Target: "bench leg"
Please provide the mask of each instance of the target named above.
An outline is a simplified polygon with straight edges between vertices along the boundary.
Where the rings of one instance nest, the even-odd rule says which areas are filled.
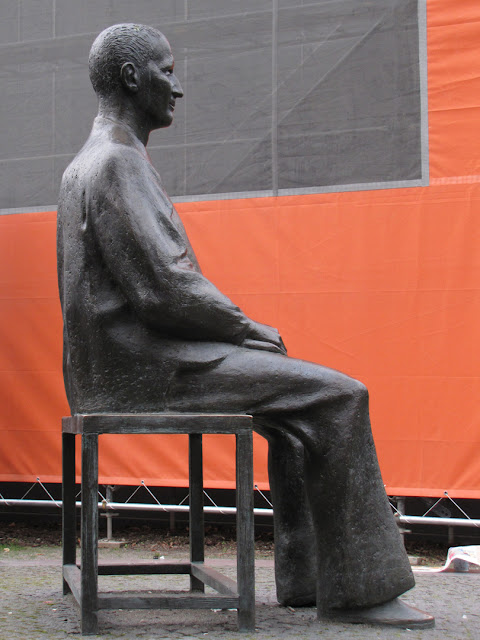
[[[236,487],[237,509],[237,581],[239,598],[238,619],[238,631],[255,631],[255,586],[254,563],[254,526],[253,503],[253,449],[252,432],[236,435]]]
[[[98,624],[97,620],[98,598],[98,434],[82,434],[82,504],[81,527],[81,622],[82,635],[97,634]]]
[[[62,537],[63,565],[76,563],[76,519],[75,496],[75,434],[67,433],[62,433]],[[63,580],[63,594],[65,595],[70,592],[70,588],[65,580]]]
[[[190,493],[189,526],[190,548],[190,558],[191,562],[204,562],[204,513],[203,509],[204,505],[203,484],[203,457],[202,434],[189,434],[189,481]],[[190,576],[190,587],[191,591],[204,592],[205,588],[204,583],[194,576]]]

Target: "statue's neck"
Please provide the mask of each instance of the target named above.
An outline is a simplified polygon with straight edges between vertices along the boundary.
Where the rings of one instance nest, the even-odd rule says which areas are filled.
[[[122,103],[114,104],[99,102],[98,117],[112,122],[126,129],[141,142],[143,146],[147,145],[150,132],[150,129],[136,111],[128,105]]]
[[[108,132],[107,134],[112,140],[126,144],[136,149],[143,156],[149,160],[148,154],[145,146],[129,125],[123,121],[109,116],[98,114],[94,121],[92,132],[95,136],[95,132]]]

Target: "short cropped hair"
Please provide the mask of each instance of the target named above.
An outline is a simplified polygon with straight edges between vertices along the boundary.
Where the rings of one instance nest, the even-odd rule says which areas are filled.
[[[91,48],[89,56],[89,75],[95,92],[99,95],[108,95],[115,91],[120,85],[120,72],[122,65],[126,62],[131,62],[140,67],[144,66],[153,56],[155,47],[160,39],[165,39],[162,33],[153,27],[138,24],[127,23],[110,26],[98,35]]]

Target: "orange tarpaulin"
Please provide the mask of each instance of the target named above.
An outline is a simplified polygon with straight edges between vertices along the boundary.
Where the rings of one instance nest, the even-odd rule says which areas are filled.
[[[480,315],[480,154],[477,150],[480,133],[480,76],[478,60],[480,29],[478,2],[428,1],[428,56],[430,183],[429,187],[178,204],[179,210],[205,273],[251,317],[279,327],[291,355],[335,367],[365,382],[370,389],[372,424],[385,484],[390,494],[429,496],[480,497]],[[1,434],[0,481],[60,481],[60,417],[68,411],[64,394],[61,367],[61,320],[56,281],[55,246],[55,212],[0,216],[0,428]],[[186,441],[182,436],[119,436],[103,438],[100,469],[102,482],[135,484],[143,479],[148,484],[185,486],[187,475]],[[232,487],[234,481],[231,439],[215,436],[207,441],[205,484],[211,487]],[[267,486],[266,443],[256,438],[255,481],[262,488]]]

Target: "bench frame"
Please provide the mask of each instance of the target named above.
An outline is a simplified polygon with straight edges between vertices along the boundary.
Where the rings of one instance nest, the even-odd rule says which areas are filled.
[[[237,609],[239,631],[254,631],[255,621],[253,482],[252,416],[240,414],[175,414],[171,413],[115,414],[98,413],[94,414],[78,414],[62,419],[63,509],[63,594],[71,593],[80,607],[82,635],[96,634],[98,630],[98,610],[103,609]],[[176,562],[98,563],[98,436],[104,434],[164,434],[188,434],[189,438],[190,534],[190,562]],[[204,564],[204,523],[202,434],[234,434],[236,438],[237,563],[237,582]],[[161,592],[124,592],[98,593],[98,575],[132,575],[137,574],[190,574],[190,591],[166,594]],[[81,564],[77,565],[76,556],[75,437],[81,435]],[[205,585],[212,587],[218,593],[205,595]]]

